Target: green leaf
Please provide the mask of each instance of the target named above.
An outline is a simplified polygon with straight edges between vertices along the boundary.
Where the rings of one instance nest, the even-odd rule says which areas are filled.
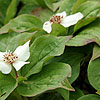
[[[61,55],[63,53],[66,41],[68,41],[70,38],[70,36],[66,37],[59,37],[48,35],[46,36],[42,36],[36,39],[33,43],[30,48],[30,56],[29,60],[30,64],[29,65],[25,65],[22,69],[22,75],[27,77],[33,74],[40,72],[42,68],[43,63],[52,57]]]
[[[34,34],[31,40],[31,43],[37,38],[43,35],[47,35],[48,33],[43,30],[39,30],[37,29],[37,31],[34,32],[34,29],[29,31],[28,33],[30,34],[32,34],[32,33]],[[26,33],[27,33],[27,32]]]
[[[41,94],[38,98],[34,99],[36,98],[32,98],[32,100],[37,100],[35,99],[44,100],[64,100],[62,96],[58,93],[57,92],[52,90],[53,91],[42,94],[42,97]],[[35,97],[36,97],[36,96],[35,95]]]
[[[100,100],[100,96],[92,94],[88,94],[90,95],[86,95],[79,98],[78,100]]]
[[[46,4],[45,4],[44,0],[40,1],[42,0],[37,0],[38,3],[41,7],[46,8]]]
[[[88,68],[88,78],[90,83],[96,90],[100,89],[100,58],[96,58],[98,59],[92,60],[90,62]]]
[[[57,2],[58,1],[50,0],[44,0],[45,3],[48,8],[54,12],[60,7],[60,4],[64,1],[61,0]]]
[[[17,9],[17,0],[12,0],[12,1],[9,6],[7,10],[5,19],[4,23],[6,24],[15,16]]]
[[[66,46],[83,46],[88,44],[92,42],[96,42],[97,41],[97,37],[92,35],[92,34],[80,34],[76,36],[71,39],[68,42],[66,42]],[[95,34],[94,34],[95,35]],[[98,42],[99,42],[99,41]],[[100,44],[100,43],[99,44]]]
[[[97,17],[95,16],[100,16],[100,4],[99,6],[100,2],[100,1],[95,1],[81,0],[77,0],[77,1],[74,6],[73,9],[73,13],[80,12],[85,16],[83,19],[84,20],[81,20],[76,24],[74,28],[74,32],[75,32],[81,28],[87,25],[96,20]],[[91,6],[94,4],[95,4],[95,6]]]
[[[36,5],[31,4],[27,4],[25,5],[24,5],[20,11],[19,10],[18,15],[25,14],[35,14],[33,13],[36,9],[36,12],[38,12],[37,9],[38,9]]]
[[[72,9],[72,13],[74,13],[78,8],[81,4],[89,0],[77,0],[73,6]]]
[[[53,0],[44,0],[45,3],[47,7],[51,9],[52,11],[53,9],[53,4],[52,6]]]
[[[65,52],[64,51],[63,55],[50,59],[47,63],[47,64],[53,62],[61,62],[66,63],[70,65],[72,69],[72,76],[69,78],[67,79],[71,82],[69,83],[72,83],[76,80],[79,75],[80,71],[80,65],[82,61],[86,56],[83,56],[89,54],[90,54],[91,50],[91,49],[90,45],[89,47],[87,46],[85,47],[76,48],[72,47],[66,47]],[[88,51],[90,52],[87,52]]]
[[[28,4],[28,5],[32,4],[35,5],[33,4],[38,5],[37,1],[35,0],[21,0],[24,4]]]
[[[42,71],[41,72],[31,76],[29,78],[26,82],[25,80],[22,84],[21,83],[17,89],[19,93],[20,94],[24,96],[35,96],[44,92],[48,90],[50,90],[58,88],[63,88],[69,90],[73,90],[71,91],[75,90],[71,87],[66,79],[66,77],[69,77],[71,73],[71,68],[68,64],[60,63],[51,63],[51,64],[44,66]]]
[[[20,83],[24,81],[25,80],[27,80],[27,78],[20,76],[17,78],[17,82]]]
[[[54,12],[57,11],[63,2],[62,0],[58,0],[58,2],[55,2],[51,5],[53,6],[53,10]]]
[[[100,71],[99,73],[100,65],[100,52],[99,54],[100,50],[100,47],[97,45],[95,45],[93,51],[93,55],[89,64],[88,69],[88,78],[90,83],[96,90],[100,89]]]
[[[0,34],[0,50],[1,52],[5,52],[10,40],[11,40],[11,38],[15,37],[13,36],[20,34],[15,32],[11,32],[7,34]]]
[[[21,95],[18,94],[16,90],[14,90],[9,96],[7,99],[8,100],[23,100],[21,96]]]
[[[88,1],[87,1],[81,4],[76,8],[78,9],[73,9],[73,13],[81,12],[85,17],[83,18],[88,18],[98,16],[100,15],[100,1],[90,0]]]
[[[85,19],[78,21],[79,22],[75,25],[74,29],[74,33],[80,29],[81,28],[91,23],[97,19],[97,17],[93,17]]]
[[[4,20],[6,15],[6,11],[9,5],[11,0],[5,0],[7,1],[3,0],[0,0],[0,21],[3,25],[4,24]]]
[[[81,46],[86,45],[92,42],[95,42],[100,45],[100,18],[97,19],[97,20],[87,26],[87,28],[86,28],[80,32],[79,32],[77,36],[76,34],[76,36],[72,38],[68,41],[66,43],[67,46]]]
[[[5,33],[6,33],[11,29],[17,32],[22,32],[27,31],[33,28],[37,28],[35,27],[41,28],[42,27],[42,23],[40,19],[32,15],[24,14],[22,15],[21,15],[17,17],[16,18],[11,20],[11,21],[0,29],[0,34]],[[40,24],[37,24],[38,23]]]
[[[14,90],[17,86],[16,80],[10,75],[5,75],[0,72],[0,100],[4,100],[9,96],[12,91],[14,91]]]
[[[39,17],[37,14],[39,9],[40,11],[42,9],[39,5],[37,0],[21,0],[22,3],[24,3],[24,7],[23,5],[22,7],[18,13],[18,15],[25,14],[31,14],[35,15]]]
[[[99,95],[100,95],[100,88],[96,93]]]
[[[11,32],[7,34],[0,34],[0,51],[6,52],[4,51],[9,50],[13,51],[20,45],[22,45],[26,42],[31,39],[31,44],[35,39],[36,38],[38,37],[47,34],[42,30],[39,31],[37,28],[38,31],[33,32],[35,31],[34,30],[30,30],[30,32],[25,32],[22,34],[17,33],[15,32]]]
[[[65,100],[69,100],[69,91],[62,88],[57,88],[56,91],[61,94],[64,99]]]
[[[10,32],[5,34],[0,34],[0,41],[2,42],[7,46],[9,43],[10,39],[19,34],[20,33],[14,32]]]
[[[7,45],[7,50],[9,50],[13,51],[20,45],[22,45],[29,40],[30,40],[35,33],[22,33],[24,34],[20,34],[12,38],[9,42],[8,47]]]
[[[39,18],[43,21],[42,22],[48,21],[50,18],[50,17],[54,15],[54,11],[53,13],[52,11],[48,9],[43,9],[45,10],[41,9],[42,10],[38,11]]]
[[[70,100],[79,100],[77,99],[84,95],[84,93],[80,90],[81,89],[75,88],[75,92],[70,92]]]
[[[2,52],[6,50],[6,45],[2,42],[0,40],[0,51]]]
[[[67,35],[67,34],[66,30],[67,32],[66,28],[59,24],[52,24],[52,30],[50,34],[57,36],[62,36]]]
[[[76,0],[63,0],[63,1],[60,6],[58,11],[56,12],[61,12],[66,11],[67,15],[70,15],[72,12],[72,7]]]
[[[95,44],[93,49],[92,60],[94,60],[99,57],[100,57],[100,46],[99,46]]]

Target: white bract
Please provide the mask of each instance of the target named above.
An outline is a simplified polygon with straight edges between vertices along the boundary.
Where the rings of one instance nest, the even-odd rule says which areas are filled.
[[[51,25],[54,23],[60,24],[65,27],[68,27],[75,24],[81,19],[84,17],[82,13],[79,12],[75,14],[68,16],[67,16],[65,11],[61,12],[63,13],[58,13],[50,18],[50,20],[45,22],[43,25],[43,29],[49,33],[50,33],[52,29]]]
[[[21,69],[25,64],[29,64],[29,62],[24,62],[29,59],[30,55],[29,48],[29,42],[31,41],[26,42],[24,45],[23,45],[16,48],[16,49],[13,53],[9,50],[8,52],[0,52],[0,71],[4,74],[9,74],[10,73],[12,69],[12,64],[13,66],[16,70],[17,71]]]

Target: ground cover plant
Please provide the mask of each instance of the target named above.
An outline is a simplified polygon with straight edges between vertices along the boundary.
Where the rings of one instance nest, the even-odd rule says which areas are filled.
[[[98,0],[0,0],[0,100],[100,100],[100,1]]]

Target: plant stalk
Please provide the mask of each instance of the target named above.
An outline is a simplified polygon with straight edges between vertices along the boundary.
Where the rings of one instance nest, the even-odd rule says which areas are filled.
[[[16,79],[18,78],[18,74],[15,68],[14,68]]]

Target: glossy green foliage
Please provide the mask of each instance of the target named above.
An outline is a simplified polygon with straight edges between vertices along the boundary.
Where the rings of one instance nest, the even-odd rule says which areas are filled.
[[[100,100],[100,1],[98,0],[0,0],[0,100]],[[19,46],[23,45],[30,40],[29,47],[30,56],[27,62],[31,62],[23,66],[20,70],[15,72],[13,67],[11,73],[7,74],[1,73],[1,67],[6,67],[1,64],[4,60],[4,54],[2,58],[1,54],[6,52],[10,50],[12,52]],[[53,22],[49,19],[54,15],[65,11],[69,19],[65,24],[72,23],[74,19],[69,16],[79,12],[83,14],[84,17],[75,24],[68,27],[62,26],[63,15],[59,22],[54,23],[55,19],[53,19]],[[51,32],[49,33],[44,30],[43,26],[46,21],[50,21],[49,29],[51,25]],[[18,76],[16,79],[16,72]],[[59,20],[60,16],[59,18],[57,20]]]
[[[74,91],[74,90],[71,86],[66,78],[69,77],[70,77],[71,71],[71,70],[70,66],[63,63],[53,63],[48,65],[47,65],[43,67],[43,69],[40,73],[30,76],[30,78],[26,81],[23,83],[19,85],[18,90],[19,93],[24,96],[34,96],[41,93],[47,91],[45,90],[49,90],[59,88],[63,88],[65,89]],[[56,69],[56,73],[55,71]]]
[[[64,50],[66,41],[69,41],[67,40],[71,37],[60,37],[52,36],[46,35],[48,36],[42,36],[36,39],[32,44],[30,48],[30,52],[31,54],[29,60],[31,62],[30,65],[27,65],[24,67],[23,68],[21,72],[22,72],[22,75],[27,77],[33,74],[40,72],[42,68],[44,62],[48,60],[49,59],[54,56],[58,56],[62,54]],[[33,59],[34,57],[34,61]]]
[[[0,100],[2,100],[6,99],[9,94],[13,91],[15,91],[13,90],[17,87],[17,83],[15,79],[10,75],[3,75],[1,72],[0,74]]]

